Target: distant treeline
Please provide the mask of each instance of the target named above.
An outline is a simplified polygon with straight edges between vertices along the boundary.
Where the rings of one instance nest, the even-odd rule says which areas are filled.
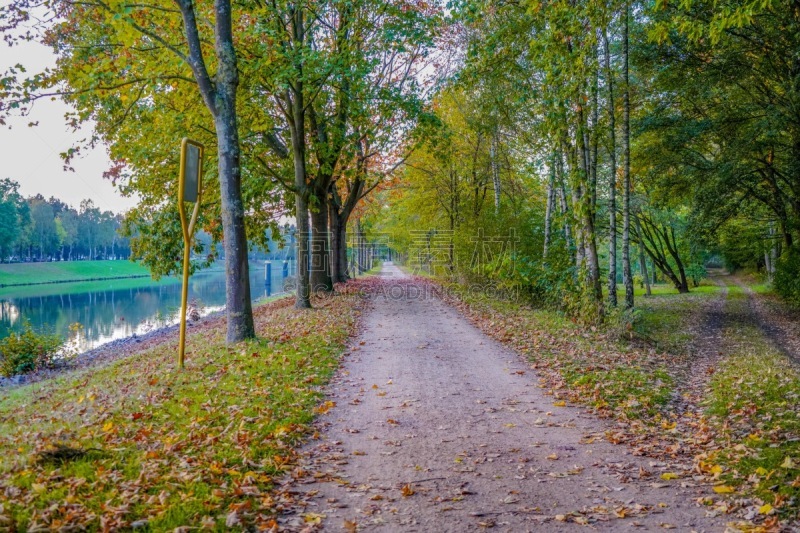
[[[7,178],[0,180],[0,262],[21,262],[88,259],[124,259],[130,256],[129,240],[120,234],[122,215],[107,211],[102,211],[94,205],[91,199],[82,200],[78,210],[54,197],[46,199],[40,194],[24,198],[19,193],[19,183]]]

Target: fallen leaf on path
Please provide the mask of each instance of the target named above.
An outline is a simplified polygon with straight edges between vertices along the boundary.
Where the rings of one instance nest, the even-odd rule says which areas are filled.
[[[308,513],[303,516],[304,522],[311,524],[320,524],[325,515],[314,513]]]

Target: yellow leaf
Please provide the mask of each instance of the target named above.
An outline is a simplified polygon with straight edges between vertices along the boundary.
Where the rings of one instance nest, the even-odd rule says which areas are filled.
[[[401,492],[404,497],[408,497],[414,494],[415,494],[415,492],[412,487],[411,484],[407,484],[402,487]]]
[[[721,494],[733,493],[735,490],[733,487],[725,485],[721,485],[713,487],[714,492]]]
[[[713,473],[716,474],[720,474],[723,470],[723,468],[719,465],[715,465],[709,470]]]
[[[662,422],[662,428],[666,430],[671,430],[676,428],[677,424],[676,422],[668,423],[667,421],[663,421],[665,422]]]
[[[325,414],[332,408],[336,406],[336,403],[332,401],[326,401],[315,409],[315,411],[319,414]]]
[[[666,473],[662,473],[660,476],[661,479],[666,480],[671,480],[676,479],[679,477],[676,473],[668,472]]]
[[[113,430],[114,426],[113,421],[108,421],[103,425],[102,430],[107,433]]]
[[[762,467],[758,467],[755,472],[759,475],[762,476],[763,476],[768,474],[768,470]]]
[[[306,523],[315,524],[320,524],[325,515],[314,513],[307,513],[303,518]]]
[[[792,457],[787,456],[781,465],[782,468],[792,469],[797,467],[796,463],[790,458]]]
[[[46,491],[46,487],[44,484],[34,483],[31,486],[34,492],[40,494]]]
[[[560,400],[553,403],[554,406],[559,407],[564,407],[566,406],[566,402],[564,400]]]
[[[758,512],[765,515],[770,513],[773,509],[773,507],[768,503],[759,507]]]

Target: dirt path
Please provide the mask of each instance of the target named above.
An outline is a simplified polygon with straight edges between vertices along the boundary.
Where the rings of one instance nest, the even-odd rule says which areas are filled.
[[[693,500],[708,493],[687,475],[673,481],[659,478],[668,466],[631,455],[628,448],[607,443],[601,438],[609,426],[573,407],[557,407],[538,385],[537,376],[521,358],[482,334],[457,312],[421,289],[390,264],[382,272],[391,288],[375,298],[357,338],[328,394],[335,404],[320,420],[320,437],[304,449],[304,463],[295,475],[299,483],[287,483],[309,500],[304,516],[284,516],[283,527],[300,530],[319,521],[319,528],[328,531],[354,530],[464,532],[489,527],[504,531],[573,531],[577,524],[589,523],[594,529],[617,530],[638,526],[651,530],[674,527],[682,531],[723,531],[724,517],[710,518]]]
[[[716,367],[724,356],[724,330],[729,320],[726,307],[729,286],[726,280],[731,276],[720,271],[714,273],[709,279],[721,289],[715,297],[705,304],[701,319],[697,323],[693,331],[694,340],[691,345],[690,363],[678,370],[679,375],[677,383],[682,384],[675,392],[673,406],[678,413],[682,412],[688,409],[697,409],[697,401],[704,396],[704,390]]]

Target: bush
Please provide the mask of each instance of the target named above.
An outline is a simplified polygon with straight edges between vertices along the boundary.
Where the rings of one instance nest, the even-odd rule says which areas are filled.
[[[800,304],[800,253],[795,249],[790,249],[787,253],[783,254],[777,263],[773,282],[776,292],[786,299],[795,304]]]
[[[35,332],[29,323],[25,322],[22,331],[18,333],[14,332],[0,341],[0,375],[7,377],[32,372],[53,366],[56,360],[58,351],[63,347],[64,343],[63,339],[56,335]]]

